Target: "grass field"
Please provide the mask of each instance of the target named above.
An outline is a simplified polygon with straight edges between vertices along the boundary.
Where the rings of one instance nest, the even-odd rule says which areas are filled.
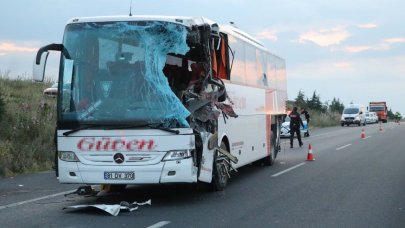
[[[325,127],[336,126],[340,124],[340,122],[341,114],[339,113],[331,112],[333,113],[328,112],[324,113],[316,112],[309,110],[311,116],[310,119],[310,127],[313,128],[320,128]]]
[[[26,79],[14,79],[12,80],[0,75],[0,176],[10,176],[19,173],[44,170],[50,169],[53,164],[54,152],[53,138],[56,121],[56,99],[43,96],[42,91],[52,83],[36,83]]]

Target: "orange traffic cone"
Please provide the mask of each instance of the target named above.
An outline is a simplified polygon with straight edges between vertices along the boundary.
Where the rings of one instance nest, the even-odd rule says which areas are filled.
[[[315,159],[312,152],[312,147],[310,143],[308,147],[307,161],[314,161]]]
[[[363,127],[361,133],[361,134],[360,138],[361,136],[361,139],[364,139],[365,137],[365,132]]]

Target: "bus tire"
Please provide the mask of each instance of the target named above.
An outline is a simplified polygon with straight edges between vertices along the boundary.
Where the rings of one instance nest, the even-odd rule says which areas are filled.
[[[228,158],[218,152],[215,152],[214,157],[213,169],[211,186],[214,191],[222,191],[226,186],[228,182],[229,178],[230,166],[230,162]],[[226,144],[222,141],[221,144],[220,148],[224,150],[228,151]]]

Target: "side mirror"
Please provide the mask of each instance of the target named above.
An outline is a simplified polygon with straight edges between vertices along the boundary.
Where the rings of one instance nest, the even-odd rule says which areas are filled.
[[[49,50],[60,51],[66,58],[70,59],[70,55],[69,54],[62,44],[50,44],[40,48],[37,52],[33,67],[33,78],[35,81],[42,82],[44,78],[45,68],[47,60],[47,58],[49,54]]]
[[[362,112],[358,113],[361,115],[364,113]]]
[[[35,59],[33,65],[33,79],[38,82],[42,82],[44,78],[45,70],[45,68],[47,60],[49,53],[50,52],[43,52],[41,55],[40,61],[38,65]]]

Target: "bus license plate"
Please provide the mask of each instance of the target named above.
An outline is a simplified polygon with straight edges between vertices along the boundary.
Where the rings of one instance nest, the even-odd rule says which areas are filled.
[[[135,179],[135,175],[134,172],[104,172],[104,179],[107,180],[133,180]]]

